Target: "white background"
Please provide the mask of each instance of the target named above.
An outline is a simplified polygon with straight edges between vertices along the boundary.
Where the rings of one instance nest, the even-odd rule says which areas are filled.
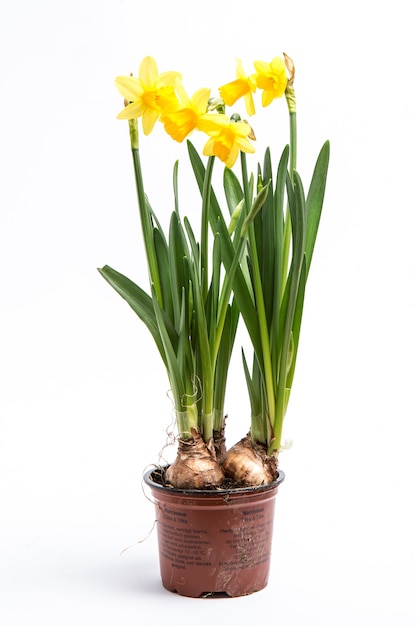
[[[170,624],[184,618],[206,624],[232,616],[247,625],[262,617],[282,626],[407,626],[417,624],[416,469],[416,314],[415,201],[416,139],[415,23],[409,2],[304,0],[211,3],[125,0],[0,0],[1,119],[0,123],[0,624],[9,626]],[[299,129],[299,169],[306,182],[321,144],[329,137],[332,153],[325,207],[309,282],[297,372],[285,429],[295,445],[280,458],[287,477],[278,494],[272,570],[267,590],[236,600],[191,600],[168,593],[160,586],[155,531],[141,543],[151,530],[155,513],[140,484],[143,470],[158,461],[172,418],[165,373],[145,328],[95,270],[106,262],[145,286],[146,278],[126,125],[114,118],[123,105],[113,83],[114,76],[136,72],[141,58],[151,53],[162,70],[179,70],[190,92],[202,86],[215,87],[234,78],[235,56],[242,57],[249,72],[252,59],[270,60],[284,50],[296,61]],[[159,128],[142,142],[145,182],[153,205],[164,222],[172,211],[171,168],[177,157],[187,178],[186,147],[175,144]],[[238,355],[228,392],[229,443],[246,432],[250,419]],[[260,154],[269,142],[277,155],[287,140],[286,126],[275,128],[271,121],[285,116],[283,100],[253,119]],[[184,202],[192,214],[195,206],[183,190]]]

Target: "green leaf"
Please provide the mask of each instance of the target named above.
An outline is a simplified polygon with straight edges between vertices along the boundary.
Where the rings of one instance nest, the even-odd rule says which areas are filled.
[[[274,380],[277,376],[278,358],[279,358],[280,334],[282,327],[280,329],[280,321],[282,304],[281,299],[282,286],[281,282],[282,272],[282,258],[284,242],[284,207],[287,171],[289,156],[289,146],[287,145],[282,153],[277,170],[274,196],[275,230],[273,234],[275,241],[276,252],[275,257],[275,265],[273,273],[274,277],[274,286],[272,291],[274,295],[271,328],[271,359],[274,370]]]
[[[165,365],[167,365],[166,357],[157,322],[151,297],[127,277],[106,265],[102,268],[98,270],[103,277],[130,306],[146,326],[150,332],[154,340]]]
[[[162,295],[157,263],[156,255],[153,243],[153,226],[149,202],[145,194],[143,182],[139,151],[135,147],[132,151],[136,184],[139,209],[142,230],[147,260],[148,268],[152,283],[155,287],[155,291],[159,301],[162,302]]]
[[[292,329],[293,343],[293,353],[291,365],[286,377],[286,388],[290,390],[292,386],[294,376],[299,343],[303,310],[306,284],[307,279],[306,268],[306,261],[304,257],[300,275],[298,290],[295,309]]]
[[[239,316],[239,312],[235,300],[230,306],[229,304],[227,312],[217,357],[215,370],[214,397],[214,408],[218,410],[223,410],[224,406],[227,379],[230,361],[236,333]]]
[[[235,273],[233,288],[234,293],[239,309],[244,320],[254,348],[257,355],[261,355],[262,351],[257,315],[253,298],[240,267],[238,267]],[[235,253],[234,245],[229,234],[228,229],[214,193],[212,191],[210,206],[209,219],[213,234],[218,233],[221,239],[222,260],[227,272],[229,271],[232,264]],[[205,169],[201,159],[191,142],[188,142],[188,148],[191,162],[198,186],[201,193],[203,188],[204,176]]]
[[[193,384],[192,380],[194,372],[194,361],[189,339],[190,335],[190,320],[188,308],[187,294],[185,289],[183,289],[182,294],[181,319],[178,334],[178,339],[177,360],[179,369],[183,378],[183,383],[189,397],[193,398]]]
[[[306,207],[303,187],[301,179],[297,171],[293,171],[294,183],[294,200],[289,207],[290,208],[292,232],[292,262],[296,269],[297,282],[304,254],[306,239]],[[291,185],[289,177],[288,178],[288,185]]]
[[[172,321],[174,318],[173,309],[172,286],[169,260],[169,256],[166,239],[156,227],[154,230],[154,246],[156,255],[161,287],[162,295],[163,309]]]
[[[224,169],[223,183],[226,199],[230,215],[232,215],[234,211],[243,198],[243,192],[242,188],[238,179],[232,170],[228,168]]]
[[[152,299],[154,307],[155,316],[164,350],[166,357],[165,361],[167,371],[171,386],[176,410],[180,412],[184,410],[183,400],[186,393],[186,380],[184,374],[181,370],[177,358],[176,348],[173,345],[169,334],[166,327],[165,320],[154,289],[152,289]]]
[[[274,209],[274,194],[273,187],[270,183],[272,180],[272,170],[270,150],[268,148],[265,153],[262,180],[264,186],[269,185],[269,192],[259,216],[262,227],[261,231],[262,245],[262,253],[260,261],[260,268],[262,279],[262,283],[265,288],[263,293],[267,323],[270,328],[272,322],[274,293],[277,287],[276,283],[275,268],[275,257],[280,251],[276,247],[276,221],[278,217]],[[273,285],[272,289],[269,287]]]
[[[307,271],[307,277],[309,272],[317,234],[321,215],[324,198],[327,176],[330,154],[330,144],[326,140],[318,156],[310,185],[306,201],[307,224],[306,243],[305,248]]]
[[[288,357],[290,346],[301,273],[303,264],[306,234],[306,211],[304,194],[302,182],[298,174],[294,169],[293,176],[294,184],[292,184],[289,174],[287,174],[287,192],[291,219],[292,235],[292,258],[288,281],[288,302],[286,307],[282,341],[276,398],[276,406],[274,426],[274,438],[278,447],[281,441],[282,427],[286,404],[286,388]]]
[[[146,197],[146,201],[151,217],[152,223],[154,224],[154,228],[156,227],[159,231],[161,238],[165,240],[165,244],[167,247],[167,243],[163,229],[155,213],[149,203],[147,198]]]
[[[200,193],[202,196],[205,176],[205,167],[198,153],[191,142],[187,140],[187,145],[191,164]],[[222,214],[221,210],[213,190],[211,188],[210,197],[210,212],[209,217],[211,225],[213,229],[213,220],[215,225],[218,217]]]
[[[175,211],[178,215],[179,213],[179,204],[178,183],[178,170],[179,164],[177,160],[174,165],[173,174],[173,185],[174,193]]]
[[[187,235],[191,250],[192,257],[191,258],[191,263],[194,267],[198,268],[199,262],[199,249],[192,226],[187,217],[184,217],[184,225]],[[196,277],[198,281],[198,272],[196,272]]]
[[[183,288],[188,289],[188,283],[189,277],[186,271],[186,267],[184,264],[184,257],[188,256],[185,238],[179,218],[177,213],[173,212],[171,216],[169,232],[169,245],[168,266],[170,275],[173,312],[173,317],[175,328],[179,328],[181,312],[182,292]]]
[[[203,297],[201,285],[199,278],[198,260],[194,261],[189,263],[196,318],[195,323],[198,336],[199,349],[202,371],[202,386],[204,394],[204,400],[206,403],[203,409],[205,414],[209,415],[213,409],[213,383],[214,377],[213,364],[212,360],[213,356],[208,334],[208,326],[205,309],[205,303]],[[187,233],[194,258],[198,259],[198,250],[194,235],[189,221],[185,218],[184,225]]]
[[[251,415],[257,415],[259,411],[260,404],[259,399],[259,391],[253,383],[247,363],[247,362],[243,348],[242,349],[242,358],[244,370],[245,377],[248,391],[251,408]]]
[[[258,215],[264,204],[267,199],[269,192],[270,180],[265,186],[261,187],[257,195],[254,199],[247,215],[242,226],[241,233],[242,237],[246,236],[247,230],[251,223],[255,221],[256,216]]]
[[[219,235],[217,233],[213,241],[212,275],[209,289],[206,304],[206,314],[209,331],[210,345],[212,345],[213,336],[215,338],[220,290],[221,268],[221,244]]]
[[[184,219],[184,225],[188,238],[191,250],[192,257],[189,264],[192,288],[194,300],[197,328],[201,349],[207,352],[207,356],[212,354],[209,342],[209,324],[207,316],[211,311],[206,311],[206,304],[202,292],[202,281],[199,274],[199,249],[191,224],[186,216]],[[205,354],[202,357],[204,364],[205,358]]]

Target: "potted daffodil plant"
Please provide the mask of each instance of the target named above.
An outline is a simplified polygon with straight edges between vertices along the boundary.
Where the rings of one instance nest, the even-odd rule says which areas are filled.
[[[254,61],[254,73],[247,75],[238,60],[235,79],[219,87],[215,95],[205,86],[190,97],[183,86],[181,73],[171,71],[159,73],[156,62],[150,55],[142,60],[138,76],[120,76],[114,81],[125,102],[117,118],[128,121],[143,243],[150,283],[144,288],[107,265],[98,271],[126,301],[151,333],[167,373],[176,419],[178,452],[172,465],[156,468],[144,477],[156,501],[162,582],[166,588],[188,596],[243,595],[264,588],[268,578],[274,498],[284,475],[278,466],[283,424],[292,386],[299,342],[305,291],[323,205],[329,158],[329,142],[323,143],[306,193],[297,169],[295,73],[293,61],[285,54],[269,62]],[[181,210],[178,160],[173,167],[173,211],[165,231],[148,195],[142,172],[140,146],[158,123],[175,142],[187,142],[189,160],[200,199],[198,227]],[[229,369],[239,322],[246,327],[251,354],[242,351],[242,364],[248,390],[248,435],[227,448],[225,432],[225,401]],[[246,118],[256,117],[255,102],[260,94],[261,106],[278,105],[277,100],[285,100],[289,117],[289,142],[281,148],[279,161],[274,165],[269,147],[256,167],[248,167],[256,146],[254,130]],[[215,167],[223,169],[222,190],[214,189],[213,172]],[[206,138],[200,151],[189,139],[193,132]],[[237,108],[243,100],[244,113]],[[197,509],[193,518],[189,507]]]

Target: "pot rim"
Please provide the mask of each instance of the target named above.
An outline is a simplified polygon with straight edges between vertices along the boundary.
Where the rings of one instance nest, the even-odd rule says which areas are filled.
[[[283,482],[285,478],[285,473],[280,469],[278,469],[278,478],[272,482],[265,485],[241,487],[227,488],[199,489],[181,489],[175,488],[167,484],[165,485],[152,481],[152,474],[163,471],[167,466],[155,466],[155,468],[147,471],[142,478],[148,486],[161,492],[177,494],[190,495],[195,497],[202,496],[221,496],[234,494],[259,493],[277,488],[279,484]]]

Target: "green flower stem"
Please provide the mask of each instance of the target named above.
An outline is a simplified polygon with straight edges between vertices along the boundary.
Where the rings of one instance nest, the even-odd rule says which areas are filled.
[[[232,280],[226,281],[225,289],[222,290],[222,296],[217,316],[214,341],[209,339],[207,333],[207,326],[204,309],[208,293],[208,241],[211,183],[215,157],[211,156],[208,161],[205,171],[202,193],[202,206],[200,252],[200,263],[201,299],[197,299],[200,303],[200,307],[197,307],[197,317],[199,329],[200,341],[202,346],[201,353],[203,384],[203,407],[202,414],[203,438],[208,443],[212,437],[215,425],[214,404],[214,374],[226,317],[228,302],[232,288]]]
[[[195,262],[190,262],[189,267],[190,271],[189,286],[193,298],[192,303],[193,314],[195,315],[195,330],[198,340],[199,365],[196,375],[200,382],[202,391],[201,412],[204,439],[207,443],[212,436],[209,432],[212,420],[214,389],[214,367],[212,358],[207,319],[201,284],[199,271]],[[198,259],[199,249],[189,222],[185,217],[184,222],[191,247],[192,259]],[[193,331],[189,327],[188,336],[188,340],[192,340]]]
[[[297,158],[297,121],[295,112],[289,112],[290,130],[290,144],[289,167],[290,176],[293,183],[293,173],[296,168]]]
[[[200,243],[200,282],[201,288],[200,295],[201,299],[197,298],[197,317],[198,330],[202,347],[201,352],[202,372],[203,380],[202,382],[203,394],[202,427],[204,440],[208,443],[213,438],[214,422],[213,406],[214,400],[214,380],[215,358],[210,347],[209,339],[207,333],[207,325],[204,309],[208,293],[208,238],[211,183],[215,157],[209,157],[204,177],[202,196],[201,232]]]
[[[283,421],[285,416],[286,406],[286,390],[285,386],[287,374],[287,362],[291,339],[291,329],[287,323],[293,316],[293,311],[287,311],[286,324],[284,329],[278,373],[278,378],[276,391],[275,420],[273,423],[274,437],[270,444],[269,451],[270,454],[278,450],[279,451],[282,434]],[[284,230],[282,257],[281,299],[282,301],[288,278],[288,269],[291,241],[291,220],[289,208],[287,205]],[[294,183],[294,173],[296,169],[297,155],[297,121],[295,108],[289,107],[289,121],[290,143],[289,162],[288,166],[290,179],[292,184]]]
[[[129,120],[129,127],[132,152],[140,216],[144,241],[151,283],[153,284],[158,302],[162,306],[163,302],[161,285],[156,254],[153,242],[153,228],[151,219],[147,204],[144,188],[138,145],[138,135],[137,120]]]
[[[262,282],[256,245],[256,241],[253,222],[249,226],[248,233],[249,242],[251,253],[251,260],[252,264],[254,292],[258,317],[261,340],[263,361],[263,370],[268,406],[268,417],[271,423],[274,424],[275,418],[275,397],[270,347],[269,335],[262,286]],[[242,176],[246,209],[248,211],[251,205],[249,194],[249,189],[246,156],[242,151],[241,154]]]
[[[200,265],[202,292],[203,300],[205,303],[208,291],[208,229],[211,186],[211,182],[215,157],[211,156],[208,161],[204,179],[202,195],[201,237],[201,252],[200,250],[201,260]]]
[[[291,240],[291,223],[289,211],[287,206],[285,221],[283,242],[282,265],[281,294],[281,300],[285,289],[287,275]],[[289,172],[292,183],[297,160],[297,128],[296,111],[289,111],[290,133],[290,142],[289,165]]]

